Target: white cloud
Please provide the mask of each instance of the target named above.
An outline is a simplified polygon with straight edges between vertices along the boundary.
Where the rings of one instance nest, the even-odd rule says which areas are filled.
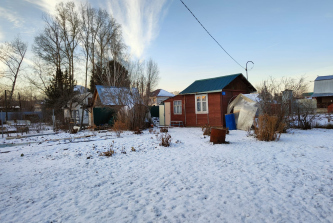
[[[15,27],[20,27],[22,25],[23,21],[23,20],[19,15],[18,17],[17,12],[14,12],[8,9],[7,9],[0,7],[0,17],[1,17],[13,23]]]
[[[4,33],[3,35],[1,28],[0,30],[0,43],[4,38]]]
[[[73,1],[78,7],[81,1],[79,0],[25,0],[25,1],[35,5],[41,10],[47,13],[52,14],[54,15],[56,11],[55,8],[58,3],[63,2]]]
[[[167,9],[165,7],[167,0],[121,0],[123,1],[116,0],[112,0],[107,3],[109,11],[116,20],[122,25],[122,29],[124,38],[126,44],[130,46],[132,54],[139,58],[141,57],[144,52],[145,48],[156,38],[159,32],[159,22],[165,14]]]

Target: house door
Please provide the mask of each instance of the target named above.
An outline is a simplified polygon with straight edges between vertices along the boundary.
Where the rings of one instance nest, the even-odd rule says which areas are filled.
[[[164,114],[165,116],[164,111],[164,105],[159,105],[159,124],[160,126],[164,126],[165,123]]]
[[[166,102],[164,103],[165,105],[165,124],[166,126],[170,126],[171,118],[171,107],[170,102]]]

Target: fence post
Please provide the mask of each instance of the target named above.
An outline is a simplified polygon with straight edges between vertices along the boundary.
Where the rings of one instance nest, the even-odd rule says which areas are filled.
[[[3,129],[4,131],[3,127],[3,123],[2,114],[2,109],[1,112],[1,117],[2,131],[2,139],[3,137]]]
[[[53,131],[55,131],[55,121],[54,112],[54,108],[53,110],[53,114],[52,118],[53,124]]]

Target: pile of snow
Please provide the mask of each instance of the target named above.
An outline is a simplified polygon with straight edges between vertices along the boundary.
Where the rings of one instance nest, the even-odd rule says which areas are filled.
[[[158,128],[159,124],[159,118],[157,117],[152,117],[152,121],[155,127],[156,125]]]
[[[15,142],[25,142],[29,144],[12,147],[0,148],[1,171],[0,176],[0,222],[190,222],[333,222],[332,200],[333,194],[333,158],[332,138],[333,130],[319,129],[305,131],[294,130],[282,135],[279,142],[261,142],[247,136],[245,131],[231,131],[226,139],[231,144],[211,145],[208,137],[204,137],[200,128],[169,128],[169,133],[172,137],[172,147],[160,147],[159,132],[157,128],[155,132],[144,131],[143,135],[135,135],[131,132],[125,132],[117,139],[114,133],[105,131],[98,133],[87,132],[71,135],[63,133],[20,140],[0,140],[1,144]],[[111,148],[115,150],[115,155],[109,158],[98,155]]]

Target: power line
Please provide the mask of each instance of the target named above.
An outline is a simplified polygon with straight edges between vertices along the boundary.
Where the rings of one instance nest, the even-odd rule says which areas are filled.
[[[188,10],[193,16],[202,27],[208,34],[220,47],[231,59],[244,69],[245,69],[242,65],[233,58],[221,45],[209,32],[198,19],[193,13],[182,0],[180,0],[182,3]]]

